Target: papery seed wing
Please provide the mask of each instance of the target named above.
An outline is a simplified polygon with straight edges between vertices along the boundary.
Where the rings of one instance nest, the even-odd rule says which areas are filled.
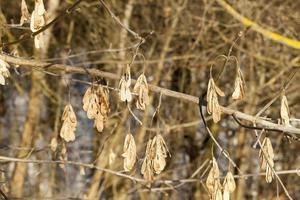
[[[266,175],[265,179],[266,177],[266,182],[269,183],[271,183],[273,179],[274,175],[272,170],[269,165],[268,167],[267,165],[266,171]]]
[[[131,92],[129,88],[126,88],[125,93],[127,102],[130,102],[132,100],[132,96]]]
[[[158,149],[156,153],[156,155],[153,162],[153,166],[154,170],[156,173],[156,174],[160,174],[162,172],[166,165],[166,161],[165,158],[162,153],[161,150]]]
[[[266,147],[266,151],[271,161],[272,160],[274,159],[274,153],[271,141],[270,139],[266,137],[266,145],[265,143]]]
[[[234,178],[231,172],[229,171],[226,176],[224,180],[224,182],[223,187],[228,191],[231,193],[235,190],[236,186]]]
[[[223,194],[223,200],[230,200],[230,194],[228,190],[224,189]]]
[[[92,89],[90,86],[86,91],[83,97],[82,104],[83,102],[83,110],[86,111],[87,111],[90,103],[90,100],[92,92],[91,93]]]
[[[94,124],[94,125],[96,128],[98,132],[102,132],[104,128],[104,117],[100,114],[99,113],[95,119]]]
[[[30,20],[30,14],[28,10],[27,5],[25,1],[26,0],[22,0],[21,7],[21,14],[20,25],[23,25],[25,22]]]
[[[43,0],[37,0],[36,3],[36,7],[38,15],[44,15],[45,13],[45,9]]]
[[[74,111],[72,106],[71,105],[71,104],[68,105],[69,109],[68,107],[69,111],[69,118],[72,123],[77,124],[77,120],[76,115]]]
[[[215,198],[215,200],[222,200],[223,197],[221,188],[218,188],[215,195],[216,195]]]
[[[288,103],[287,99],[285,95],[283,95],[281,101],[281,107],[280,112],[281,118],[282,120],[284,125],[289,125],[290,115]]]
[[[206,180],[206,186],[210,194],[214,193],[215,191],[215,181],[214,174],[214,170],[212,167],[209,172],[208,176]]]
[[[122,102],[126,101],[126,88],[125,81],[121,79],[120,84],[120,92],[119,93],[121,101],[124,101]]]
[[[241,99],[242,99],[242,95],[241,86],[239,82],[239,80],[235,80],[235,89],[232,95],[232,98],[236,100]]]
[[[0,73],[0,83],[1,85],[5,85],[5,79]]]

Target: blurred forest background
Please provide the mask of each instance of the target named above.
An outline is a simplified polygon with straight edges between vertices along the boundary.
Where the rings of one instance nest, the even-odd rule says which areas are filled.
[[[230,194],[230,199],[242,200],[285,199],[300,199],[300,144],[296,137],[300,132],[300,73],[296,73],[300,65],[300,11],[300,0],[261,0],[257,1],[237,0],[155,0],[113,0],[109,1],[89,0],[44,0],[46,11],[46,24],[55,19],[55,23],[44,30],[44,46],[36,50],[30,28],[30,19],[20,26],[21,10],[21,0],[0,0],[0,12],[1,58],[9,64],[10,77],[6,78],[6,84],[0,87],[0,186],[3,199],[82,199],[91,200],[102,199],[218,199],[209,195],[206,182],[213,154],[219,166],[221,183],[229,168],[235,176],[236,190]],[[211,65],[213,77],[220,73],[224,61],[226,66],[217,84],[226,95],[218,100],[222,106],[254,116],[267,106],[258,118],[280,126],[281,93],[284,87],[290,110],[291,133],[269,130],[262,131],[260,141],[267,136],[271,141],[274,152],[274,168],[278,173],[280,181],[275,177],[270,184],[265,181],[265,171],[260,169],[259,148],[256,135],[261,131],[240,127],[230,115],[224,114],[218,123],[214,123],[203,108],[208,127],[216,139],[239,168],[230,165],[225,155],[212,141],[200,116],[197,98],[207,91]],[[83,96],[90,83],[96,81],[109,89],[110,111],[102,134],[93,127],[93,120],[88,119],[82,103]],[[143,71],[149,84],[150,103],[144,111],[137,109],[134,101],[127,103],[120,101],[118,92],[120,79],[129,63],[132,79],[137,79]],[[161,134],[171,155],[166,158],[166,168],[150,182],[146,181],[141,173],[141,168],[144,158],[148,139],[154,137],[157,133]],[[66,142],[58,136],[62,125],[61,116],[67,103],[72,105],[78,121],[75,142]],[[124,172],[122,155],[125,137],[130,131],[136,142],[137,160],[131,172]],[[231,99],[236,73],[236,64],[233,59],[225,61],[227,54],[237,59],[245,81],[245,98],[237,101]],[[246,23],[231,12],[231,7],[241,15],[257,23],[261,29]],[[35,0],[25,0],[30,14],[34,9]],[[241,117],[243,123],[253,126],[255,122]],[[271,31],[280,34],[284,39],[270,36]],[[180,97],[181,93],[189,94],[190,99]]]

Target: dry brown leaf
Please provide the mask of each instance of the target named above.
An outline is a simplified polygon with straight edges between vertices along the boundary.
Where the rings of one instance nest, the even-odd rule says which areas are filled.
[[[63,114],[62,118],[63,124],[60,133],[61,138],[62,138],[67,142],[74,141],[75,139],[75,132],[77,124],[77,121],[76,116],[72,107],[71,104],[67,104],[69,105],[66,105]]]
[[[5,85],[5,78],[8,78],[10,76],[9,67],[10,67],[8,63],[3,60],[0,59],[0,83],[1,85]]]
[[[126,136],[123,149],[124,153],[122,155],[124,158],[124,170],[127,171],[131,171],[135,164],[136,160],[136,146],[134,138],[132,134],[128,133]]]
[[[21,5],[21,14],[20,25],[22,25],[26,22],[29,22],[30,20],[30,14],[28,10],[27,5],[25,0],[22,0]]]
[[[284,94],[281,99],[281,107],[280,112],[282,123],[286,126],[290,126],[290,115],[288,103],[287,98]]]
[[[146,107],[149,103],[149,91],[147,82],[146,78],[144,74],[141,74],[138,78],[133,90],[134,92],[138,94],[138,100],[136,102],[136,107],[141,110],[145,110]]]
[[[240,100],[244,98],[245,94],[245,90],[244,88],[245,84],[242,72],[241,71],[239,67],[237,70],[237,75],[235,81],[234,91],[232,95],[232,98],[236,100]]]

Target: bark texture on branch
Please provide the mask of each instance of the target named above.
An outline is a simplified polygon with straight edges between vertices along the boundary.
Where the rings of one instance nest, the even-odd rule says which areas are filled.
[[[13,64],[17,64],[21,66],[36,67],[42,70],[47,70],[55,72],[60,72],[80,74],[87,74],[87,72],[92,75],[106,78],[114,80],[119,80],[119,76],[113,73],[99,70],[95,69],[85,69],[80,66],[74,66],[59,64],[55,64],[34,60],[30,60],[22,58],[18,58],[8,55],[0,54],[0,59],[2,59],[9,63]],[[221,106],[222,112],[228,115],[235,115],[238,119],[247,121],[253,123],[255,123],[258,127],[262,127],[267,129],[271,129],[288,133],[300,135],[300,129],[298,128],[286,126],[278,124],[265,120],[261,118],[250,115],[230,108]],[[149,84],[149,89],[156,93],[162,93],[163,95],[191,102],[198,104],[199,102],[199,97],[187,94],[174,91],[168,89],[153,85]],[[135,83],[135,80],[132,81]]]

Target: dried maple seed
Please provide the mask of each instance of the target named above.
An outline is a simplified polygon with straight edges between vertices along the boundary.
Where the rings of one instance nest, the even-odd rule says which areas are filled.
[[[213,193],[213,199],[216,200],[222,200],[223,198],[221,187],[218,187],[215,193],[214,195]]]
[[[35,3],[35,8],[32,13],[31,15],[30,28],[32,32],[36,32],[40,30],[46,23],[44,13],[45,15],[45,10],[43,0],[36,0]],[[35,48],[37,48],[38,49],[43,47],[44,45],[44,32],[42,32],[37,35],[34,36],[34,40]]]
[[[231,172],[229,171],[228,171],[224,180],[223,185],[223,200],[229,200],[230,198],[230,193],[234,192],[234,191],[236,187],[235,181],[233,176]]]
[[[154,153],[153,164],[153,168],[156,174],[160,174],[162,172],[166,165],[166,158],[168,154],[168,149],[166,144],[163,138],[160,134],[158,134],[152,139],[151,149]]]
[[[281,99],[281,107],[280,112],[282,123],[286,126],[290,126],[290,115],[288,103],[287,98],[284,94]]]
[[[225,96],[225,94],[216,86],[214,81],[213,78],[210,78],[208,85],[207,94],[207,112],[210,114],[212,114],[213,120],[216,124],[221,118],[221,110],[220,106],[218,102],[218,95],[221,96]]]
[[[123,149],[124,153],[122,155],[124,158],[124,170],[127,171],[131,171],[135,164],[136,160],[136,146],[135,141],[133,135],[129,133],[128,135],[127,133],[125,140]]]
[[[234,91],[232,95],[232,98],[236,100],[240,100],[244,98],[245,94],[245,90],[244,87],[245,83],[244,80],[243,75],[239,67],[238,67],[237,71],[237,75],[235,81]]]
[[[108,90],[100,86],[95,86],[87,89],[84,95],[83,100],[83,110],[87,112],[87,117],[90,119],[94,119],[94,126],[99,132],[103,132],[105,122],[106,122],[109,111],[109,94]]]
[[[119,90],[120,90],[119,94],[121,101],[126,102],[124,101],[130,102],[132,99],[132,95],[130,89],[131,83],[131,79],[130,68],[131,67],[127,66],[126,71],[124,75],[123,74],[119,83]]]
[[[233,176],[231,172],[229,171],[228,171],[224,180],[223,185],[224,191],[225,189],[228,190],[230,193],[234,192],[234,191],[236,187],[235,181]]]
[[[68,104],[67,106],[66,104],[62,117],[63,124],[60,133],[61,138],[62,138],[67,142],[74,141],[75,139],[75,132],[77,124],[77,121],[76,116],[72,107],[71,104]]]
[[[272,182],[273,177],[274,179],[274,174],[272,168],[274,168],[274,153],[271,141],[270,140],[268,137],[265,137],[262,144],[261,149],[259,153],[260,161],[260,166],[262,170],[266,170],[266,182],[268,183]]]
[[[10,67],[8,63],[3,60],[0,59],[0,83],[1,85],[5,85],[5,78],[8,78],[10,76],[9,67]]]
[[[141,74],[138,78],[133,90],[134,92],[138,94],[138,100],[136,102],[136,107],[141,110],[145,110],[146,107],[149,103],[149,91],[147,82],[146,78],[144,74]]]
[[[152,143],[152,139],[150,139],[147,143],[146,151],[144,160],[143,161],[141,169],[141,173],[146,180],[148,181],[152,181],[153,179],[154,174],[153,167],[152,154],[151,149]]]
[[[220,173],[218,165],[215,158],[213,157],[212,163],[212,167],[209,172],[206,182],[206,185],[210,194],[216,194],[217,191],[220,186],[221,188],[221,184],[219,179]]]
[[[30,20],[30,14],[28,10],[27,5],[25,0],[22,0],[21,5],[21,14],[20,25],[22,25],[26,22],[29,22]]]

